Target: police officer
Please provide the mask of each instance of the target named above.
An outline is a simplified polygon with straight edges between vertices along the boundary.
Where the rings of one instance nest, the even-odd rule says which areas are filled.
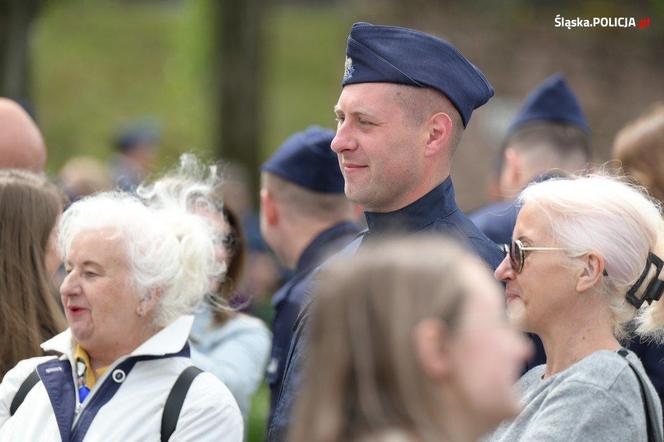
[[[590,160],[590,128],[574,93],[561,74],[557,74],[548,78],[529,94],[517,115],[511,124],[501,150],[500,191],[507,201],[491,204],[468,215],[475,225],[492,240],[500,244],[510,243],[518,211],[513,200],[527,184],[533,181],[537,181],[566,172],[580,172],[587,167]]]
[[[260,198],[261,202],[260,221],[261,232],[266,242],[286,267],[294,271],[294,275],[273,295],[272,302],[275,312],[273,323],[273,340],[267,378],[271,391],[271,412],[273,411],[277,395],[280,390],[285,358],[288,351],[294,322],[299,312],[304,295],[306,277],[328,256],[342,248],[358,234],[359,228],[352,222],[355,216],[352,204],[345,198],[343,177],[338,166],[336,156],[329,147],[335,133],[331,130],[313,126],[290,136],[262,166]]]
[[[415,30],[357,22],[352,28],[348,41],[342,91],[334,110],[339,124],[331,147],[336,153],[345,181],[346,197],[364,208],[368,230],[341,253],[353,253],[362,243],[388,232],[408,232],[437,231],[459,238],[494,269],[504,257],[498,247],[484,236],[457,207],[450,175],[452,156],[470,119],[472,111],[489,100],[494,91],[483,74],[455,48],[445,41]],[[295,399],[305,347],[307,314],[306,305],[297,322],[285,368],[283,384],[268,432],[268,441],[285,440],[291,406]]]

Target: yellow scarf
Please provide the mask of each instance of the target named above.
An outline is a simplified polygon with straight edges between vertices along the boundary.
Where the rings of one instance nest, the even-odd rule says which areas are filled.
[[[98,378],[102,377],[109,367],[102,367],[95,370],[92,367],[89,355],[78,343],[75,348],[76,372],[79,390],[84,384],[90,391],[96,383]]]

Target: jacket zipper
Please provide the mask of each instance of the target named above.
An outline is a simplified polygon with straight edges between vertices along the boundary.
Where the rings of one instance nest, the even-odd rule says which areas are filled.
[[[78,428],[78,423],[81,417],[89,407],[93,400],[98,396],[98,392],[109,387],[106,386],[109,385],[106,381],[118,365],[125,361],[128,357],[123,357],[115,364],[110,368],[106,372],[96,384],[100,386],[92,390],[84,402],[86,403],[81,403],[78,391],[76,377],[74,373],[72,377],[74,381],[76,400],[77,405],[76,406],[75,415],[70,437],[71,438],[74,436]]]

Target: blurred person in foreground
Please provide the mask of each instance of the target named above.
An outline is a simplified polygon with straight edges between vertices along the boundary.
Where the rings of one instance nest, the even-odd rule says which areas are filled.
[[[386,234],[397,232],[410,233],[430,231],[447,234],[459,240],[494,269],[502,258],[501,250],[476,228],[456,204],[451,177],[453,155],[470,120],[473,110],[488,101],[494,92],[484,75],[455,48],[444,40],[412,29],[357,23],[352,26],[348,41],[342,91],[334,108],[338,123],[336,135],[331,144],[345,180],[345,194],[349,200],[361,206],[365,213],[368,229],[340,253],[348,255]],[[296,325],[285,366],[282,386],[269,428],[268,441],[284,441],[289,423],[290,409],[298,390],[301,362],[306,355],[307,297],[304,308]]]
[[[296,405],[291,442],[409,441],[416,442],[438,441],[475,442],[479,436],[496,427],[501,420],[515,416],[519,410],[519,398],[514,385],[529,349],[527,340],[509,326],[504,311],[500,286],[491,276],[489,268],[476,257],[450,241],[439,237],[427,236],[421,238],[395,239],[370,245],[348,260],[336,261],[322,271],[313,307],[309,348],[301,394]]]
[[[225,272],[213,281],[206,297],[206,301],[197,313],[190,336],[192,344],[191,359],[195,365],[217,376],[230,390],[237,402],[246,425],[251,407],[251,399],[261,385],[269,356],[271,340],[270,332],[261,320],[234,310],[227,306],[243,271],[245,256],[244,238],[238,218],[224,203],[221,192],[223,180],[218,171],[217,165],[206,165],[192,155],[186,154],[181,157],[179,167],[153,183],[142,185],[137,189],[137,194],[147,200],[150,205],[160,207],[169,201],[203,199],[207,204],[190,208],[212,225],[215,236],[216,261],[226,268]]]
[[[204,198],[174,202],[161,209],[149,208],[130,194],[115,192],[98,194],[75,202],[62,215],[59,225],[59,245],[64,259],[67,275],[60,289],[69,329],[41,345],[43,349],[61,353],[61,357],[43,357],[24,360],[8,372],[0,386],[0,440],[155,440],[159,438],[163,408],[177,378],[190,367],[188,337],[194,317],[190,315],[200,304],[213,279],[221,276],[223,269],[216,260],[214,230],[204,219],[183,207],[210,204]],[[190,384],[175,423],[172,440],[223,441],[242,442],[242,418],[236,402],[226,387],[211,373],[199,373]],[[39,379],[14,414],[10,414],[10,405],[20,385],[36,369]]]
[[[661,202],[664,202],[664,103],[656,103],[653,108],[620,130],[615,139],[613,147],[613,158],[619,161],[625,173],[647,189],[650,194]]]
[[[543,342],[547,357],[546,364],[530,369],[519,381],[518,386],[523,395],[523,410],[513,421],[502,424],[488,441],[633,441],[662,440],[662,411],[660,401],[637,356],[621,346],[620,340],[626,337],[628,326],[642,307],[640,318],[646,318],[635,332],[646,335],[664,324],[662,313],[652,316],[653,309],[662,310],[658,304],[664,284],[660,281],[664,251],[664,224],[658,206],[639,190],[614,178],[602,176],[586,176],[569,179],[553,179],[528,186],[519,197],[521,206],[508,255],[495,272],[496,277],[506,283],[505,295],[509,317],[524,330],[538,335]]]
[[[616,137],[613,147],[613,158],[619,161],[624,173],[638,184],[644,186],[650,195],[657,199],[660,203],[664,201],[664,138],[664,104],[659,103],[646,113],[620,130]],[[664,399],[664,343],[658,343],[636,337],[630,341],[628,348],[638,355],[659,395],[660,399]]]
[[[510,125],[501,149],[499,187],[505,201],[491,204],[471,213],[469,217],[474,224],[493,241],[499,244],[509,244],[519,208],[514,201],[523,188],[533,181],[538,181],[561,174],[581,171],[587,168],[590,160],[590,128],[574,93],[562,75],[557,74],[548,78],[534,89],[525,100],[519,112]]]
[[[24,170],[0,169],[0,272],[2,276],[0,280],[0,379],[21,360],[44,354],[39,344],[65,330],[66,324],[62,312],[51,294],[50,278],[60,264],[56,243],[57,235],[56,224],[64,203],[64,195],[44,177]]]
[[[47,154],[43,136],[32,118],[20,105],[12,100],[0,97],[0,168],[9,168],[29,170],[33,172],[43,172],[45,167]]]
[[[285,267],[294,270],[294,275],[272,296],[272,304],[275,311],[272,326],[274,337],[267,377],[271,392],[271,412],[273,412],[280,389],[285,361],[288,352],[294,324],[299,313],[308,287],[307,277],[331,254],[336,252],[350,242],[360,230],[352,221],[354,217],[353,207],[344,194],[344,180],[338,165],[336,156],[330,147],[335,131],[312,126],[305,130],[291,135],[261,167],[261,232],[266,241]]]

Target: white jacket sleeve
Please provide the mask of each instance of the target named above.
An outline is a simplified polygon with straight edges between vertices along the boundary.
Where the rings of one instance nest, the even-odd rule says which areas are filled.
[[[10,417],[10,407],[16,393],[25,379],[34,371],[37,365],[48,360],[54,358],[51,356],[40,357],[32,358],[20,361],[17,365],[6,373],[0,385],[0,429]]]

